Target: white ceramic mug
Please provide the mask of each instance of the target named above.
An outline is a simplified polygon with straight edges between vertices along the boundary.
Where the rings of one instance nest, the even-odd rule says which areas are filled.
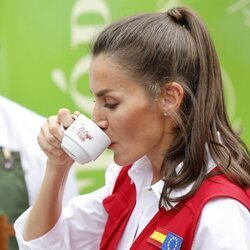
[[[110,145],[111,141],[107,135],[91,120],[85,116],[81,114],[75,120],[64,132],[64,136],[62,141],[61,146],[66,153],[73,159],[80,164],[83,164],[92,161],[96,160],[106,148]]]

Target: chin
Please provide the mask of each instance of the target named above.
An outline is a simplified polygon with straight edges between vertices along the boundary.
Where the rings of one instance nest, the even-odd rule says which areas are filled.
[[[135,159],[131,157],[124,157],[124,154],[123,157],[120,157],[116,155],[114,155],[114,161],[117,165],[122,166],[126,166],[132,164],[140,158]]]
[[[123,160],[118,160],[114,159],[114,161],[117,165],[122,166],[126,166],[134,163],[132,162],[131,162]]]

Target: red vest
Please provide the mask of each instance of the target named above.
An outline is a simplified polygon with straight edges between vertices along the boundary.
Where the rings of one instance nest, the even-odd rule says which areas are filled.
[[[173,209],[166,211],[165,209],[159,210],[137,238],[130,249],[133,250],[155,250],[159,248],[149,242],[149,238],[159,227],[178,236],[183,239],[181,247],[182,250],[190,250],[192,245],[197,223],[199,219],[202,209],[209,200],[220,197],[227,197],[232,198],[240,202],[250,210],[250,190],[244,190],[228,180],[224,175],[218,175],[205,180],[193,197],[188,200],[177,205],[178,209]],[[112,195],[103,200],[103,204],[108,214],[108,218],[101,242],[100,249],[103,250],[113,250],[117,249],[118,244],[124,230],[135,205],[136,197],[136,192],[135,185],[131,181],[127,173],[131,165],[123,168],[117,179]]]

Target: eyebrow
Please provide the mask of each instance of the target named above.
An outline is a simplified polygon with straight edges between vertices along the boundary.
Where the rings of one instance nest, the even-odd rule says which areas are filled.
[[[114,89],[113,89],[107,88],[109,89],[104,89],[96,93],[97,98],[98,97],[101,97],[110,92],[114,91]]]

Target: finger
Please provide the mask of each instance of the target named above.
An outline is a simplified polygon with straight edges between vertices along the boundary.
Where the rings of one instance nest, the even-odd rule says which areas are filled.
[[[63,153],[57,157],[55,157],[50,151],[46,151],[46,149],[44,152],[50,160],[51,161],[52,161],[58,165],[65,165],[63,164],[67,163],[67,165],[73,165],[71,164],[75,161],[73,159],[68,156],[70,155],[67,155],[63,150]]]
[[[64,153],[58,157],[54,157],[54,156],[51,152],[47,151],[44,151],[47,156],[49,160],[52,164],[61,165],[68,164],[66,165],[70,166],[72,165],[74,161],[65,153]]]
[[[50,153],[56,156],[60,156],[63,152],[63,151],[60,146],[60,143],[57,143],[56,146],[51,144],[48,139],[44,135],[42,131],[38,136],[37,139],[40,147],[43,151],[47,151],[52,152]]]
[[[58,124],[57,121],[55,126],[57,127],[56,129],[54,128],[53,127],[54,126],[50,124],[53,122],[49,121],[42,129],[42,134],[46,139],[47,143],[56,148],[60,149],[61,147],[61,140],[63,136],[63,134],[57,124]],[[52,127],[50,127],[51,125]],[[60,131],[57,131],[58,130]]]
[[[74,118],[73,118],[71,113],[68,109],[62,108],[64,109],[60,109],[58,112],[58,121],[62,124],[64,128],[68,128],[74,120]]]
[[[73,114],[78,117],[81,113],[79,111],[75,111]]]
[[[60,148],[60,146],[64,133],[61,128],[61,126],[57,116],[52,116],[47,119],[47,123],[43,128],[44,136],[45,136],[47,141],[49,141],[58,148]]]
[[[40,146],[43,150],[46,150],[48,147],[50,151],[51,150],[54,148],[60,149],[61,139],[63,136],[63,132],[62,132],[58,122],[56,116],[52,116],[47,119],[47,120],[43,125],[41,128],[37,138]]]
[[[65,153],[63,150],[64,149],[59,149],[52,147],[50,146],[52,145],[48,145],[47,147],[46,145],[46,149],[42,151],[46,152],[46,155],[51,158],[53,157],[54,158],[58,158],[62,157]]]

